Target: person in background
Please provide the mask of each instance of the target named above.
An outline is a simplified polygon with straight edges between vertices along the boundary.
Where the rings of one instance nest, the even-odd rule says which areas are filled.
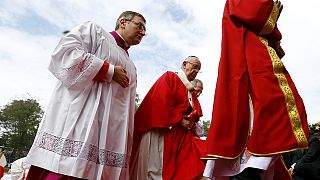
[[[200,59],[195,56],[189,56],[182,62],[181,71],[175,72],[168,71],[161,76],[153,85],[143,100],[135,115],[134,143],[130,169],[131,180],[160,179],[167,180],[171,179],[188,180],[195,179],[202,175],[204,164],[200,159],[204,143],[195,132],[196,124],[202,115],[202,111],[194,87],[191,82],[195,79],[201,67]]]
[[[0,147],[0,179],[4,176],[5,170],[5,168],[4,168],[7,164],[6,158],[3,151],[2,147]]]
[[[307,151],[305,155],[295,163],[293,164],[289,170],[289,171],[292,176],[294,180],[303,180],[316,179],[320,179],[320,122],[319,122],[316,127],[314,131],[314,134],[311,135],[309,139],[309,148],[305,151]]]
[[[284,56],[284,52],[280,45],[282,36],[276,24],[284,6],[279,1],[267,0],[226,0],[222,23],[222,35],[221,52],[214,101],[211,124],[206,141],[207,145],[207,162],[204,177],[214,178],[233,176],[232,179],[251,179],[258,180],[264,178],[260,175],[268,170],[272,171],[264,176],[272,175],[271,179],[291,179],[289,174],[281,160],[281,153],[308,148],[308,126],[306,113],[303,101],[298,92],[293,81],[280,59]],[[246,168],[239,174],[239,159],[246,148],[250,154],[250,160],[254,166]],[[253,122],[252,131],[249,138],[250,122],[250,114],[249,97],[253,106]],[[277,171],[281,170],[282,174]]]
[[[125,10],[116,21],[115,31],[107,32],[99,25],[89,21],[81,24],[71,30],[64,35],[53,52],[50,64],[48,69],[58,80],[48,107],[39,128],[33,144],[27,156],[26,162],[31,165],[27,178],[28,180],[41,179],[128,179],[129,174],[128,165],[132,147],[133,124],[137,79],[136,67],[130,58],[128,50],[131,46],[138,45],[146,34],[146,19],[139,13]]]
[[[197,98],[202,94],[203,88],[203,83],[202,81],[198,79],[194,79],[192,82],[192,84],[194,87],[194,93],[196,94]],[[196,125],[196,133],[201,137],[204,133],[203,125],[201,121],[199,120]]]
[[[198,79],[194,79],[192,82],[192,84],[194,87],[194,91],[197,97],[198,97],[202,94],[203,88],[203,82],[202,81]]]
[[[26,157],[24,157],[16,160],[12,163],[10,168],[11,180],[25,180],[25,179],[27,176],[30,166],[30,164],[27,164],[26,161]]]
[[[299,149],[297,150],[283,153],[282,156],[287,169],[290,169],[292,165],[293,164],[303,157],[303,155],[305,150]]]

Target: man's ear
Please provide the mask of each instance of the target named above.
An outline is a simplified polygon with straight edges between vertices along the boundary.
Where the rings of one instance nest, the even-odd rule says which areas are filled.
[[[185,69],[187,62],[185,61],[183,61],[181,68],[184,69]]]
[[[125,27],[125,24],[126,20],[124,19],[120,19],[119,22],[120,27]]]

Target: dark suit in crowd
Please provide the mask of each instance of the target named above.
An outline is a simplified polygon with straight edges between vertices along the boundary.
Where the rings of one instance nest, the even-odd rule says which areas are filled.
[[[293,179],[296,180],[305,180],[316,179],[320,179],[320,140],[319,136],[311,136],[309,142],[309,148],[304,156],[298,161],[297,162],[293,170],[294,174]]]

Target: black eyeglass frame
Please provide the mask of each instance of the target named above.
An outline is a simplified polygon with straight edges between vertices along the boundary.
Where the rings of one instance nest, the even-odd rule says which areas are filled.
[[[201,69],[202,68],[198,65],[194,63],[189,61],[185,61],[186,63],[190,63],[191,64],[193,69],[197,69],[199,72]]]
[[[137,26],[139,30],[144,31],[145,35],[146,33],[146,29],[145,25],[139,22],[137,22],[133,20],[124,19],[126,20],[124,21],[128,21],[133,23]]]

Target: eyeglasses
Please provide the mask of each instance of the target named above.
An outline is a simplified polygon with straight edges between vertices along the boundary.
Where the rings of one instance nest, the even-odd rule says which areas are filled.
[[[145,35],[146,33],[146,29],[145,25],[139,22],[138,22],[131,20],[125,20],[131,22],[136,25],[136,26],[139,30],[144,31]]]
[[[202,67],[198,65],[189,61],[186,61],[186,62],[191,64],[193,69],[197,69],[199,72],[201,68]]]

